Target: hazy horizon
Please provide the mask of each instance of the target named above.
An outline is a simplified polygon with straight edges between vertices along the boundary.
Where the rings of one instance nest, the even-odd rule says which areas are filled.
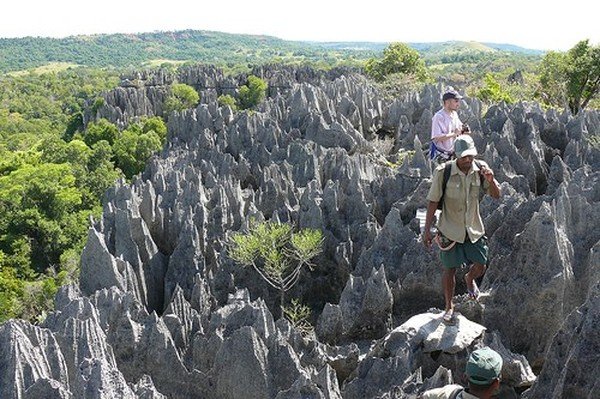
[[[376,0],[361,6],[349,5],[345,2],[308,0],[300,4],[287,4],[284,8],[281,2],[270,0],[257,0],[251,4],[237,0],[230,0],[226,4],[213,2],[189,3],[183,0],[172,0],[168,3],[151,1],[128,1],[106,0],[91,7],[83,7],[71,0],[57,0],[51,3],[34,0],[23,0],[5,5],[0,18],[0,38],[48,37],[61,38],[73,36],[103,34],[133,34],[190,30],[214,31],[226,33],[270,36],[286,40],[312,42],[364,42],[387,43],[391,42],[428,43],[455,41],[506,44],[537,50],[567,50],[580,40],[589,39],[594,44],[600,43],[600,29],[596,27],[595,12],[584,12],[588,2],[583,0],[572,0],[568,7],[536,4],[514,0],[506,0],[496,8],[484,7],[478,1],[466,0],[459,4],[436,1],[430,2],[426,7],[421,4],[391,4]]]
[[[330,43],[383,44],[392,43],[389,41],[371,41],[349,40],[340,40],[336,41],[291,39],[285,39],[271,35],[234,32],[229,32],[200,29],[191,29],[169,30],[158,30],[139,32],[112,32],[65,35],[66,36],[34,36],[4,37],[0,36],[0,39],[15,39],[38,38],[64,39],[71,37],[99,36],[104,35],[137,35],[157,33],[172,33],[188,31],[210,32],[237,35],[244,35],[260,37],[270,37],[287,41],[303,43],[312,43],[325,44]],[[486,44],[509,45],[518,47],[529,50],[543,51],[545,49],[540,49],[520,46],[513,43],[499,42],[482,42],[474,40],[445,40],[443,41],[427,41],[405,42],[411,44],[432,44],[452,42],[462,42],[466,43],[470,42]]]

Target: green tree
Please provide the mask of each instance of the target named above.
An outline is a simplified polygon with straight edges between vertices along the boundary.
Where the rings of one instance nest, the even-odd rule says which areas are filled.
[[[250,75],[247,80],[247,84],[240,87],[239,92],[239,105],[241,109],[249,109],[254,107],[265,99],[268,86],[266,81],[260,78],[253,75]]]
[[[156,116],[141,120],[142,126],[142,132],[144,133],[155,132],[161,140],[162,144],[166,141],[167,131],[167,127],[163,119]]]
[[[379,59],[372,58],[367,61],[365,67],[365,72],[379,82],[383,81],[388,75],[399,73],[414,75],[420,80],[425,80],[427,76],[425,64],[418,52],[407,45],[403,43],[394,42],[390,44],[383,52],[383,57]]]
[[[24,280],[18,276],[15,268],[7,265],[6,260],[7,256],[0,250],[0,324],[9,318],[18,317],[18,310],[19,298],[23,295],[24,285]]]
[[[237,110],[237,104],[236,100],[233,96],[229,95],[220,95],[217,100],[219,105],[222,106],[229,106],[233,111]]]
[[[200,97],[197,91],[192,87],[186,84],[176,83],[171,86],[170,91],[163,104],[164,115],[166,116],[175,111],[180,112],[186,109],[193,108],[198,104]]]
[[[598,96],[600,89],[600,45],[591,46],[588,39],[579,42],[566,53],[548,52],[540,64],[540,71],[541,97],[551,104],[562,106],[566,105],[574,116],[587,106],[591,100]]]
[[[83,141],[90,147],[100,140],[106,140],[109,144],[113,145],[119,133],[117,126],[107,120],[103,118],[95,122],[90,123],[86,129],[83,136]]]
[[[508,91],[502,87],[498,81],[491,73],[487,73],[484,77],[484,87],[475,92],[475,96],[484,101],[489,103],[494,102],[499,102],[503,101],[509,104],[516,102],[514,100]]]
[[[289,305],[283,307],[283,314],[286,319],[291,323],[293,327],[299,330],[303,336],[309,336],[314,333],[314,329],[310,322],[311,310],[309,306],[300,303],[300,300],[296,298],[292,298]]]
[[[140,128],[130,127],[122,132],[120,136],[116,141],[113,147],[117,167],[121,169],[125,176],[130,179],[135,175],[143,171],[145,167],[146,162],[151,155],[162,148],[162,141],[158,134],[152,130],[147,133],[141,133]]]
[[[111,146],[106,139],[111,140],[118,136],[118,128],[104,121],[91,125],[91,132],[87,137],[88,144],[82,140],[85,134],[82,130],[82,111],[84,104],[90,104],[101,91],[115,87],[119,80],[116,72],[75,68],[56,73],[33,73],[1,76],[0,105],[0,320],[12,317],[23,317],[35,322],[43,312],[51,308],[54,295],[59,285],[76,277],[80,254],[86,239],[90,215],[101,212],[100,197],[120,174],[111,161],[113,154]]]
[[[48,138],[43,140],[38,147],[41,154],[41,162],[62,164],[63,163],[70,165],[72,173],[76,180],[76,185],[82,196],[82,209],[95,210],[99,205],[103,194],[121,175],[114,165],[112,148],[106,140],[101,140],[93,144],[91,149],[82,141],[76,139],[66,143],[58,138]]]
[[[232,235],[230,241],[229,257],[244,266],[252,266],[257,273],[272,287],[279,291],[281,309],[283,313],[285,304],[284,295],[298,282],[302,267],[306,266],[312,269],[311,259],[318,255],[322,249],[322,234],[319,230],[309,229],[304,229],[294,233],[290,224],[263,222],[262,223],[252,224],[248,232],[239,232]]]
[[[115,181],[123,175],[117,170],[113,161],[114,156],[113,149],[107,141],[101,140],[93,145],[91,153],[87,161],[86,168],[87,172],[82,181],[84,187],[92,196],[95,200],[94,205],[89,207],[91,209],[101,206],[100,200],[108,188],[114,185]]]
[[[77,112],[70,116],[70,117],[63,135],[63,139],[66,141],[70,141],[76,133],[83,131],[83,112]]]
[[[58,263],[61,253],[81,238],[76,236],[81,233],[81,227],[76,226],[79,222],[86,230],[85,214],[80,214],[82,201],[81,193],[75,185],[75,179],[68,164],[42,164],[38,165],[26,165],[0,178],[0,213],[2,213],[0,247],[7,255],[28,252],[28,247],[31,252],[30,259],[22,266],[34,265],[37,271],[42,271],[50,265]]]

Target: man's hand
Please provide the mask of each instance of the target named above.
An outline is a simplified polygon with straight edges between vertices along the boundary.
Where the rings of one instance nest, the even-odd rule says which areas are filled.
[[[429,228],[427,228],[423,233],[423,242],[426,248],[429,249],[431,248],[432,242],[432,236]]]
[[[490,168],[486,166],[482,166],[479,173],[483,176],[490,186],[489,194],[492,198],[499,199],[501,194],[499,185],[498,184],[494,177],[494,172]]]
[[[489,168],[485,166],[482,166],[480,173],[489,183],[492,183],[494,179],[494,172]]]

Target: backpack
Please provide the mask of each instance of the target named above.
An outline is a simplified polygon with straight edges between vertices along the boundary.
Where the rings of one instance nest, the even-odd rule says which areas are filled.
[[[438,210],[442,210],[447,183],[450,177],[451,171],[451,166],[452,166],[450,162],[447,162],[444,167],[444,172],[442,186],[442,195],[438,203],[437,208]],[[481,188],[483,188],[484,180],[485,180],[484,176],[480,174],[480,184]],[[474,160],[473,162],[479,167],[481,168],[481,164],[478,161]]]

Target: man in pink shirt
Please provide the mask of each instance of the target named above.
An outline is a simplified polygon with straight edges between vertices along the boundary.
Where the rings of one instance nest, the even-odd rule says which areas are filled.
[[[461,122],[458,116],[457,111],[460,105],[460,101],[463,97],[453,89],[451,88],[444,93],[442,98],[444,107],[433,115],[432,122],[430,157],[440,163],[442,163],[453,158],[453,147],[455,138],[461,134],[465,133],[469,133],[469,128]]]

